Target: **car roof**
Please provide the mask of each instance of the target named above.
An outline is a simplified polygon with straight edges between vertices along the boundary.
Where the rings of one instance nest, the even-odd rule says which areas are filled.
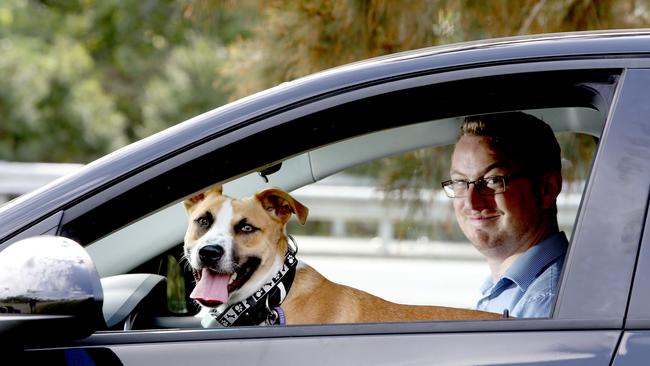
[[[43,218],[106,187],[114,181],[135,173],[179,151],[186,150],[214,137],[297,105],[354,89],[395,79],[450,70],[492,65],[539,61],[601,57],[647,57],[650,52],[650,29],[636,30],[596,31],[535,35],[468,42],[427,48],[384,56],[337,67],[285,83],[207,112],[118,150],[36,191],[21,197],[0,207],[0,213],[4,218],[0,224],[0,235],[10,236],[38,217]]]

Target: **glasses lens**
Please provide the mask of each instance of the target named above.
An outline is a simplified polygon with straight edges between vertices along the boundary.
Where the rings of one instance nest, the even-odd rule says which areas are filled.
[[[459,198],[467,196],[468,189],[470,184],[474,184],[476,189],[480,195],[488,196],[503,193],[506,189],[506,177],[500,176],[492,176],[474,181],[458,180],[443,181],[442,186],[447,196],[451,198]]]
[[[505,178],[501,176],[494,176],[492,177],[485,178],[475,183],[481,195],[493,195],[505,192]]]
[[[467,189],[467,181],[448,181],[443,183],[444,190],[448,197],[453,198],[462,197],[466,195]]]
[[[451,183],[450,181],[447,181],[442,183],[442,187],[445,193],[448,197],[453,198],[455,197],[454,192],[451,186],[450,187]]]

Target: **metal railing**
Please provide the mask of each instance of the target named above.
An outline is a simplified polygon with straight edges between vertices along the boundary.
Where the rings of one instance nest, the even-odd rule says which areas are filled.
[[[369,186],[366,181],[345,176],[335,175],[320,182],[292,191],[293,196],[310,208],[310,221],[320,221],[330,223],[330,236],[340,238],[348,236],[346,224],[352,222],[376,223],[377,231],[374,236],[384,243],[392,242],[396,240],[395,228],[396,224],[405,220],[422,223],[434,223],[447,222],[454,217],[451,202],[441,191],[422,191],[414,197],[406,197],[394,198],[388,197],[376,187]],[[27,193],[79,168],[82,164],[26,163],[0,161],[0,204],[22,194]],[[563,194],[557,199],[559,226],[569,234],[572,229],[579,204],[582,190],[578,188]],[[409,203],[418,200],[428,205],[430,209],[413,210]]]
[[[0,161],[0,204],[4,203],[18,196],[32,191],[62,176],[80,168],[82,164],[46,163],[32,163],[16,162]]]
[[[354,185],[349,177],[333,176],[318,183],[303,187],[292,192],[293,196],[310,209],[310,219],[331,222],[331,236],[338,237],[347,236],[345,223],[354,222],[373,222],[377,224],[377,235],[382,241],[387,242],[395,239],[395,223],[407,221],[421,223],[443,223],[447,225],[455,225],[455,218],[452,202],[441,190],[422,190],[414,192],[401,193],[398,198],[396,192],[385,193],[378,187],[366,185]],[[583,182],[574,186],[566,186],[557,200],[558,214],[558,223],[561,229],[570,232],[574,224],[582,193]]]

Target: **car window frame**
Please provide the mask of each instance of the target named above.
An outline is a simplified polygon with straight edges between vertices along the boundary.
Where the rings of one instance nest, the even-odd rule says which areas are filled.
[[[566,71],[550,61],[551,67],[545,68],[535,63],[520,71],[498,66],[487,67],[478,77],[472,77],[474,73],[468,72],[469,76],[452,70],[448,76],[444,73],[399,80],[354,90],[283,112],[252,124],[246,124],[242,127],[222,136],[217,136],[212,139],[190,149],[181,152],[131,175],[75,205],[66,209],[61,223],[64,227],[72,221],[103,204],[110,198],[114,199],[123,192],[136,189],[156,177],[159,179],[175,168],[201,164],[197,161],[220,152],[223,156],[236,155],[241,152],[227,150],[240,145],[244,138],[253,136],[259,140],[270,139],[272,134],[281,135],[294,132],[309,134],[311,129],[307,123],[299,124],[320,112],[327,111],[332,108],[368,98],[406,90],[412,90],[419,87],[471,80],[477,80],[481,78],[505,75],[525,75],[540,72]],[[174,173],[178,176],[187,176],[191,174],[198,181],[198,175],[212,173],[207,177],[203,177],[203,182],[224,180],[254,171],[259,167],[275,164],[295,154],[309,150],[317,146],[308,144],[301,148],[299,140],[292,142],[294,153],[276,154],[275,161],[267,163],[273,151],[265,151],[265,158],[249,164],[249,168],[239,167],[234,172],[224,167],[214,174],[210,165],[204,164],[209,169],[187,169],[186,173]],[[331,136],[322,142],[323,146],[330,142],[361,134],[401,125],[399,124],[359,128],[338,136]],[[568,67],[577,72],[584,70],[606,70],[612,67],[590,65],[588,68]],[[148,212],[165,207],[165,203],[159,203],[157,207],[150,208],[146,207],[139,217],[144,216]],[[210,184],[200,182],[189,192],[198,192]],[[155,196],[155,189],[150,192],[141,192],[140,196]],[[317,126],[335,130],[336,125]],[[64,235],[75,238],[75,234],[62,231]],[[92,225],[101,225],[103,221],[97,220]],[[185,194],[174,198],[178,200],[189,195]],[[84,245],[88,240],[79,239]],[[169,192],[169,187],[162,188]]]
[[[595,320],[592,314],[575,315],[576,308],[566,304],[576,297],[565,291],[560,294],[554,317],[550,319],[523,319],[504,322],[500,321],[472,322],[421,322],[393,324],[370,324],[303,326],[292,327],[292,331],[272,329],[240,329],[233,332],[200,332],[195,335],[201,339],[208,339],[270,337],[281,337],[289,335],[348,334],[365,334],[451,332],[536,329],[558,329],[588,327],[616,327],[620,325],[623,318],[617,315],[604,321]],[[236,135],[248,135],[261,130],[269,130],[297,118],[345,101],[353,100],[391,90],[395,90],[444,81],[456,81],[481,76],[544,71],[552,71],[569,68],[579,70],[620,68],[627,63],[620,60],[593,60],[582,62],[571,60],[524,64],[492,66],[468,70],[466,74],[456,71],[401,80],[352,91],[272,116],[263,121],[262,125],[245,127],[221,138],[216,138],[153,167],[156,171],[164,170],[175,160],[187,161],[208,151],[217,151],[232,142]],[[113,189],[118,191],[135,186],[140,182],[156,174],[145,171],[133,176],[134,180],[127,179]],[[611,127],[610,118],[617,119],[613,105],[598,151],[606,146],[607,142],[620,127]],[[579,235],[572,247],[568,263],[574,263],[579,260],[573,247],[582,247],[586,239]],[[590,175],[583,201],[591,197],[595,188],[591,188],[593,179],[599,183],[601,174],[597,171],[595,175]],[[581,208],[578,213],[578,224],[581,232],[585,216],[591,216],[592,207]],[[100,345],[104,338],[108,343],[116,335],[104,334],[93,335]],[[563,282],[570,281],[575,271],[565,271]],[[173,334],[169,333],[162,339],[177,339]],[[123,334],[126,341],[135,335]],[[628,60],[628,64],[635,64],[637,60]],[[606,163],[595,161],[594,165]],[[70,219],[64,216],[63,223]],[[83,204],[92,204],[92,200]],[[184,337],[189,334],[184,331]],[[623,83],[619,82],[619,89]]]

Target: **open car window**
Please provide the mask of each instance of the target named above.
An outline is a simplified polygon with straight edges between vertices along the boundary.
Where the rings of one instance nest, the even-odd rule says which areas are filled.
[[[466,115],[523,110],[544,120],[554,129],[562,148],[564,184],[558,203],[560,226],[570,240],[606,119],[617,78],[616,70],[593,71],[521,75],[517,78],[497,77],[421,86],[363,97],[293,118],[234,144],[218,147],[125,193],[112,204],[124,208],[137,199],[142,206],[134,208],[111,222],[124,221],[122,227],[103,226],[102,219],[108,214],[101,205],[85,214],[65,220],[62,232],[84,243],[103,278],[110,278],[124,274],[147,273],[158,274],[166,278],[165,308],[156,310],[161,317],[194,317],[199,309],[188,297],[195,283],[182,256],[182,243],[188,221],[181,201],[213,185],[223,185],[224,193],[234,197],[249,196],[266,187],[280,187],[311,209],[305,226],[291,220],[287,230],[296,240],[300,258],[333,281],[351,286],[399,303],[474,308],[478,294],[478,288],[488,273],[486,263],[458,229],[450,201],[439,188],[441,180],[448,179],[450,154],[457,137],[459,124]],[[145,328],[175,328],[180,324],[162,321],[146,323]],[[279,137],[290,129],[301,138],[288,143]],[[101,222],[94,232],[87,226],[89,222]],[[180,326],[197,326],[197,322],[186,322]],[[242,165],[232,164],[236,158],[241,158]]]
[[[441,191],[440,182],[447,179],[453,145],[444,145],[409,151],[352,167],[312,184],[293,191],[292,195],[310,208],[310,219],[304,226],[293,220],[287,229],[296,239],[300,247],[301,257],[317,268],[331,280],[361,289],[398,303],[474,308],[480,296],[479,288],[489,273],[486,261],[465,237],[457,224],[451,200]],[[597,147],[598,135],[567,131],[556,133],[562,149],[564,186],[557,200],[559,228],[570,239],[592,159]],[[588,118],[603,119],[595,110],[578,111]],[[547,111],[533,111],[539,114],[558,114],[559,110]]]

